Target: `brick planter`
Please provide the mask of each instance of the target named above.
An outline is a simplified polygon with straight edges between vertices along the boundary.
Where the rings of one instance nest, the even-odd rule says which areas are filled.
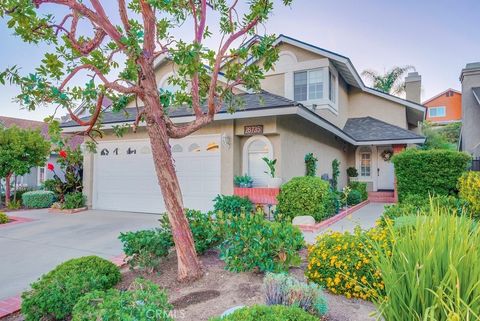
[[[6,227],[22,223],[34,221],[34,219],[21,217],[11,216],[9,216],[9,217],[11,221],[7,223],[1,224],[0,223],[0,228]]]
[[[251,202],[255,204],[274,205],[278,204],[277,197],[281,189],[277,188],[246,188],[234,187],[234,195],[243,197],[247,197]]]
[[[67,209],[49,208],[48,211],[49,213],[60,214],[73,214],[85,211],[89,208],[85,207],[81,207],[83,208],[71,209]]]

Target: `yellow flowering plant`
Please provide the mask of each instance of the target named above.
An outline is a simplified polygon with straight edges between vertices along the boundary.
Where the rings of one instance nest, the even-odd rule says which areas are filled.
[[[368,231],[362,231],[358,226],[353,233],[347,232],[343,233],[337,232],[332,232],[320,235],[317,239],[317,243],[309,247],[308,252],[308,265],[306,271],[306,276],[309,280],[322,286],[335,294],[342,294],[349,298],[357,298],[371,301],[384,296],[384,285],[380,271],[372,262],[372,258],[380,254],[378,249],[372,246],[372,242],[380,243],[382,251],[387,255],[391,255],[391,242],[386,229],[378,227],[372,229]]]

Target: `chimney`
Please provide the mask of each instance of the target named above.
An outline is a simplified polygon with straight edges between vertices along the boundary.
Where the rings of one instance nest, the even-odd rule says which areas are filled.
[[[480,125],[480,98],[480,62],[473,63],[468,63],[461,73],[460,78],[462,89],[462,127],[461,148],[462,150],[474,155],[474,157],[480,157]]]
[[[406,100],[407,100],[420,104],[421,102],[421,75],[418,74],[418,72],[410,72],[405,79],[405,84]]]

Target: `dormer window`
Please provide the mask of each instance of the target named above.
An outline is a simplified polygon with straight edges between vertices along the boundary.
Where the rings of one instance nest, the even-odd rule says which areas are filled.
[[[338,109],[337,105],[338,93],[338,77],[336,71],[329,67],[322,67],[309,70],[298,71],[294,72],[293,79],[293,95],[294,100],[302,103],[306,105],[314,105],[318,108],[327,108],[336,113]]]

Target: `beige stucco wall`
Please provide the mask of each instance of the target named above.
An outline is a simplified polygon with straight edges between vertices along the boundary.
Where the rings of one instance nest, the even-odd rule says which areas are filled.
[[[294,177],[305,175],[305,165],[304,158],[306,154],[311,152],[318,158],[317,175],[328,174],[330,179],[332,176],[332,161],[337,158],[341,163],[340,170],[339,189],[347,184],[346,170],[349,162],[349,155],[351,152],[351,148],[348,144],[337,138],[332,134],[305,120],[297,116],[282,116],[277,119],[278,130],[281,141],[281,157],[282,161],[281,170],[281,177],[286,181]]]
[[[285,43],[281,43],[278,47],[280,51],[287,51],[292,52],[296,56],[298,61],[301,62],[315,59],[319,59],[326,58],[323,56],[304,49]]]
[[[285,96],[285,78],[284,74],[277,74],[273,75],[269,75],[264,77],[266,78],[261,80],[261,85],[262,89],[277,95],[284,96]]]
[[[349,96],[349,105],[348,118],[365,117],[369,116],[408,130],[406,114],[406,107],[374,95],[363,92],[358,89],[351,88]]]

